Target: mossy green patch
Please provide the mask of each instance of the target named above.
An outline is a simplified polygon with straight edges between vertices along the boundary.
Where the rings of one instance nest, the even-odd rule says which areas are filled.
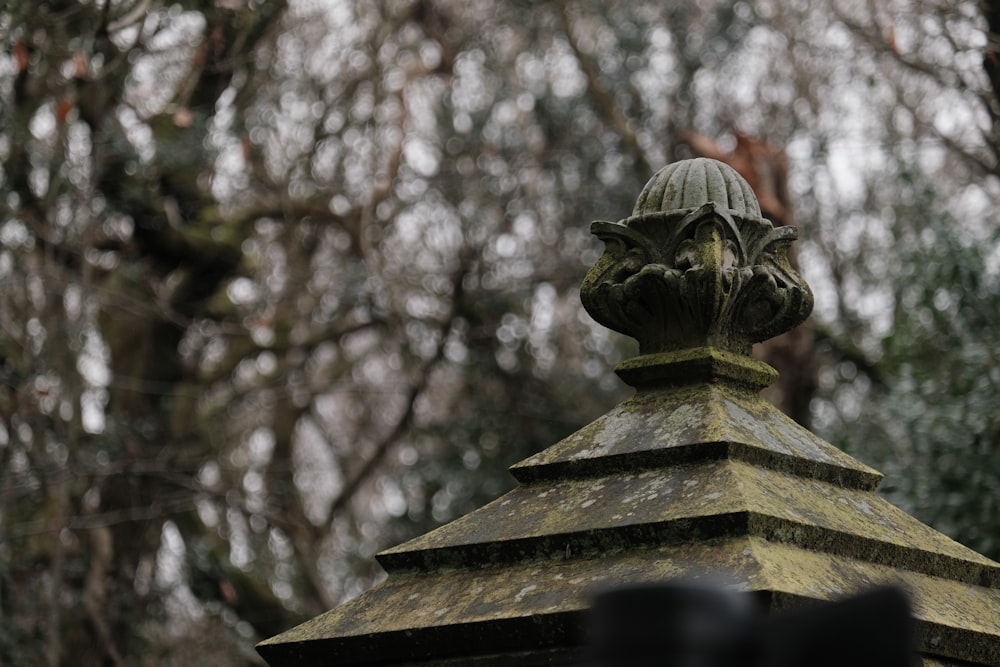
[[[889,566],[772,542],[756,537],[739,537],[668,546],[611,551],[596,557],[561,557],[501,566],[484,566],[395,575],[353,601],[260,644],[261,653],[275,665],[309,644],[321,645],[328,664],[356,664],[354,652],[371,649],[379,640],[420,642],[420,635],[433,633],[440,641],[455,641],[476,627],[481,634],[522,618],[543,626],[552,637],[572,637],[592,592],[623,582],[655,582],[673,579],[709,583],[736,591],[769,591],[778,607],[804,600],[831,600],[858,593],[874,585],[897,584],[910,591],[925,654],[947,659],[975,660],[979,664],[997,664],[1000,641],[1000,591],[894,568]],[[503,635],[505,651],[531,650],[536,637]],[[463,647],[470,656],[477,652],[477,645]],[[967,643],[970,632],[978,639]]]

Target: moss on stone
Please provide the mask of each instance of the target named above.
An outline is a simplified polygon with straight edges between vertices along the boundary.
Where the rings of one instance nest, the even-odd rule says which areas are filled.
[[[804,600],[831,600],[854,594],[878,584],[897,584],[910,591],[926,654],[952,659],[973,660],[980,664],[998,664],[1000,640],[1000,591],[851,558],[775,543],[756,537],[737,537],[644,549],[611,551],[592,558],[553,558],[498,567],[485,566],[396,575],[355,600],[261,644],[261,652],[273,662],[282,660],[300,645],[320,643],[327,658],[340,657],[340,664],[352,664],[351,650],[359,650],[358,639],[408,635],[413,642],[422,632],[435,631],[439,640],[464,636],[469,627],[478,626],[480,630],[524,618],[546,627],[553,637],[571,637],[592,592],[622,582],[653,582],[675,579],[710,583],[738,591],[770,591],[776,606],[789,606]],[[535,637],[508,637],[506,651],[530,650]],[[475,655],[474,644],[464,649]]]
[[[882,475],[796,424],[756,394],[776,377],[773,368],[749,358],[750,345],[803,321],[812,305],[811,291],[789,267],[785,253],[795,231],[762,221],[748,185],[727,166],[694,161],[662,170],[644,190],[633,217],[618,223],[593,223],[608,249],[584,280],[580,298],[597,320],[638,337],[643,355],[622,363],[617,371],[640,391],[591,424],[511,468],[521,486],[475,512],[379,555],[390,577],[360,597],[258,645],[270,664],[572,664],[581,643],[580,625],[590,592],[601,587],[676,579],[709,581],[739,591],[767,593],[775,608],[854,594],[877,584],[899,584],[911,593],[927,665],[1000,665],[1000,566],[915,520],[874,493]]]
[[[351,656],[394,655],[403,663],[407,650],[420,651],[435,643],[468,641],[471,632],[493,652],[532,650],[519,624],[529,622],[546,637],[572,637],[570,627],[586,605],[588,590],[616,583],[709,578],[741,590],[768,591],[785,599],[830,599],[885,582],[900,583],[912,592],[929,655],[993,665],[1000,634],[1000,566],[928,528],[872,492],[882,476],[794,423],[745,386],[706,382],[642,390],[582,430],[513,468],[522,485],[492,503],[441,528],[379,555],[390,579],[354,601],[260,645],[261,653],[276,665],[303,651],[342,656],[344,664],[356,664]],[[545,637],[531,634],[540,651]]]

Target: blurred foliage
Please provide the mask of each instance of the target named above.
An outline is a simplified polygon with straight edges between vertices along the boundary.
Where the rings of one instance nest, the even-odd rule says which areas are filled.
[[[587,223],[626,216],[645,180],[662,164],[711,149],[735,156],[751,137],[789,167],[757,183],[801,229],[800,262],[819,305],[798,353],[819,371],[817,394],[808,380],[783,390],[803,392],[816,431],[888,473],[885,492],[917,516],[995,557],[1000,554],[997,388],[998,168],[997,21],[987,5],[924,0],[866,2],[488,2],[484,0],[336,1],[10,0],[0,13],[0,420],[0,661],[4,664],[256,664],[252,643],[361,591],[380,577],[373,553],[474,508],[512,485],[506,467],[581,427],[628,393],[610,370],[632,347],[582,314],[576,287],[600,251]]]
[[[996,282],[996,250],[1000,232],[989,220],[962,220],[941,204],[946,198],[934,181],[902,164],[897,183],[901,199],[892,206],[894,260],[887,270],[892,293],[891,323],[879,343],[879,361],[872,371],[859,370],[852,360],[843,360],[827,372],[840,374],[831,400],[844,407],[829,428],[833,438],[850,444],[860,456],[876,461],[886,478],[881,490],[892,500],[954,538],[996,558],[1000,553],[1000,527],[996,519],[1000,506],[1000,416],[993,407],[1000,388],[1000,373],[997,356],[1000,351],[1000,294]],[[960,228],[981,226],[979,242],[954,232]]]

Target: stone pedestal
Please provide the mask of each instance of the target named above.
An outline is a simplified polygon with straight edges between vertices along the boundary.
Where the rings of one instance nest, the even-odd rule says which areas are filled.
[[[775,376],[773,369],[748,357],[752,345],[802,323],[812,309],[812,293],[787,262],[786,252],[796,233],[764,221],[749,185],[727,165],[701,158],[667,166],[646,185],[630,218],[592,226],[608,248],[584,281],[580,297],[596,320],[640,340],[640,356],[622,363],[618,374],[637,389],[636,394],[578,432],[511,469],[520,485],[505,496],[439,529],[378,555],[389,579],[354,600],[258,645],[269,665],[555,665],[580,663],[589,594],[602,587],[683,578],[756,594],[774,609],[847,596],[880,584],[898,584],[910,592],[925,665],[1000,665],[1000,565],[923,525],[875,494],[881,475],[793,422],[757,395]]]

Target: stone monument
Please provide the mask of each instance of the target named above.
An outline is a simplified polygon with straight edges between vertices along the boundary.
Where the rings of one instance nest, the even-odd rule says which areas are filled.
[[[774,611],[812,600],[833,600],[886,582],[903,587],[911,597],[924,665],[1000,665],[1000,566],[915,520],[874,493],[882,476],[789,419],[757,394],[777,377],[774,369],[750,357],[751,346],[800,324],[812,310],[812,292],[786,260],[796,230],[767,222],[748,183],[726,164],[700,157],[665,166],[645,186],[630,217],[618,222],[595,222],[591,228],[607,248],[583,281],[580,298],[596,321],[638,339],[641,353],[615,369],[637,392],[598,420],[510,469],[520,486],[484,507],[434,531],[377,555],[389,578],[352,601],[257,645],[271,667],[300,665],[578,665],[585,640],[582,630],[590,592],[600,587],[683,578],[756,594]]]

